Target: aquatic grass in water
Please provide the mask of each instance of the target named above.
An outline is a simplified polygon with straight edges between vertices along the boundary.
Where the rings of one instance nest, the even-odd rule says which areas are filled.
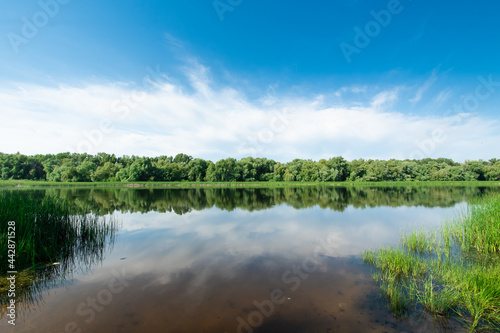
[[[41,291],[61,285],[72,274],[76,267],[87,270],[103,258],[106,247],[113,243],[117,225],[115,220],[107,216],[99,216],[99,212],[88,209],[82,209],[54,197],[41,197],[32,192],[0,192],[0,248],[7,249],[8,241],[8,221],[15,221],[15,239],[16,245],[15,268],[18,272],[16,282],[16,299],[27,308],[41,300]],[[0,251],[0,277],[8,271],[8,251]],[[7,280],[3,278],[0,281],[0,305],[8,301],[5,290],[8,289]]]
[[[499,197],[493,197],[478,203],[472,205],[468,205],[464,211],[460,212],[455,221],[446,223],[443,229],[443,237],[452,244],[459,245],[462,251],[474,251],[478,253],[500,253],[500,201]]]
[[[8,239],[7,233],[8,221],[15,221],[16,245],[15,268],[18,272],[16,279],[16,299],[18,303],[18,311],[28,311],[42,300],[42,291],[63,285],[67,278],[71,276],[77,267],[84,270],[88,270],[103,258],[106,248],[113,244],[117,225],[115,220],[107,216],[99,216],[99,212],[89,208],[83,209],[71,204],[66,200],[62,200],[52,196],[41,196],[33,192],[16,191],[0,193],[0,245],[1,249],[7,249]],[[0,304],[5,304],[8,300],[6,291],[9,287],[5,278],[0,278]],[[8,271],[7,251],[0,251],[0,277]],[[2,315],[6,308],[2,307],[0,311]]]
[[[394,278],[395,280],[406,279],[412,277],[419,277],[426,273],[425,267],[418,256],[409,255],[401,249],[383,248],[376,253],[375,263],[382,273]]]
[[[454,220],[447,223],[442,227],[440,237],[435,233],[428,234],[422,230],[403,235],[398,248],[382,248],[377,251],[365,251],[363,258],[364,262],[377,267],[373,278],[379,283],[383,295],[388,301],[389,306],[396,315],[403,315],[412,310],[421,309],[436,317],[451,317],[460,321],[472,331],[489,330],[500,330],[500,196],[493,196],[468,205]]]
[[[401,287],[401,285],[394,281],[385,281],[381,280],[380,283],[381,290],[385,299],[387,299],[392,312],[398,316],[401,316],[407,313],[408,309],[408,298],[405,293],[407,292]]]
[[[102,252],[105,242],[114,236],[116,224],[113,219],[99,216],[96,211],[78,209],[72,206],[66,201],[62,201],[52,197],[46,197],[40,198],[33,194],[12,192],[7,195],[0,193],[0,248],[7,249],[8,238],[7,233],[7,221],[15,221],[16,247],[15,265],[17,270],[29,267],[33,268],[57,262],[63,265],[74,263],[78,258],[88,262],[98,260],[102,257]],[[7,270],[7,251],[0,251],[0,274],[4,274]]]
[[[432,254],[435,249],[435,244],[437,240],[437,235],[435,231],[433,231],[428,235],[423,227],[420,231],[413,231],[408,234],[405,233],[401,238],[401,243],[402,247],[408,250],[409,252],[419,254]]]

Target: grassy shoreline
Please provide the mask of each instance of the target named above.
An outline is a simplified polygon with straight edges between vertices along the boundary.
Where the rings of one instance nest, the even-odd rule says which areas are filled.
[[[267,187],[290,187],[313,186],[335,186],[339,187],[354,186],[361,186],[370,187],[381,186],[385,187],[398,186],[495,186],[500,186],[500,182],[496,181],[426,181],[390,182],[385,181],[381,182],[272,182],[261,182],[257,181],[251,182],[156,182],[60,182],[39,181],[25,180],[0,180],[0,188],[17,188],[15,187],[28,188],[61,187],[89,187],[93,188],[98,187],[128,187],[132,188],[136,187],[157,188],[204,188],[208,187],[221,188],[238,188],[242,187],[247,188],[256,187],[260,188]]]
[[[405,315],[413,311],[424,311],[437,318],[452,318],[459,321],[472,332],[477,331],[500,331],[500,195],[481,199],[477,202],[469,204],[465,210],[459,212],[453,219],[442,226],[440,232],[428,233],[424,230],[416,231],[402,236],[399,246],[395,248],[381,248],[377,250],[368,250],[363,255],[363,259],[366,263],[375,267],[374,279],[380,286],[383,296],[388,302],[389,308],[397,315]]]

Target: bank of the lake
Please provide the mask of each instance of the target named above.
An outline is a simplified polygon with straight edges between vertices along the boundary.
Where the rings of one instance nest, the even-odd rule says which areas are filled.
[[[123,187],[171,188],[204,188],[208,187],[221,188],[249,188],[282,187],[322,186],[335,186],[339,187],[346,186],[375,186],[379,187],[408,186],[468,186],[485,187],[500,186],[500,181],[401,181],[359,182],[296,182],[279,182],[273,181],[263,182],[259,181],[245,182],[194,182],[189,181],[175,182],[72,182],[56,182],[28,180],[0,180],[0,188],[14,188],[18,187],[27,188],[60,187]]]

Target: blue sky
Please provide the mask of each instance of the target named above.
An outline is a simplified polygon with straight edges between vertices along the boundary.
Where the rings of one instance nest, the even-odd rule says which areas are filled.
[[[466,2],[409,0],[363,1],[359,0],[270,2],[261,0],[157,1],[111,1],[44,0],[19,2],[5,1],[0,3],[0,125],[0,151],[31,154],[67,151],[95,153],[101,151],[123,155],[174,155],[181,152],[213,160],[228,157],[263,156],[283,161],[299,158],[318,159],[341,155],[350,160],[357,158],[400,158],[449,157],[460,160],[498,157],[499,130],[498,107],[500,100],[500,27],[497,23],[500,3],[489,1]]]

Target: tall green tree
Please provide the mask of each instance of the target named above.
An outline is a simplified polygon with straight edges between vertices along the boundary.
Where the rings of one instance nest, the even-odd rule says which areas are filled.
[[[212,165],[208,167],[206,176],[207,180],[212,182],[231,181],[237,181],[241,180],[241,169],[234,158],[228,158],[221,160]]]
[[[206,176],[209,163],[203,159],[197,158],[188,163],[186,167],[187,172],[189,181],[197,181],[199,182],[204,180]]]
[[[103,182],[116,181],[117,179],[116,175],[122,167],[121,164],[115,164],[111,161],[107,161],[101,166],[97,167],[97,168],[94,172],[91,177],[92,182]]]

